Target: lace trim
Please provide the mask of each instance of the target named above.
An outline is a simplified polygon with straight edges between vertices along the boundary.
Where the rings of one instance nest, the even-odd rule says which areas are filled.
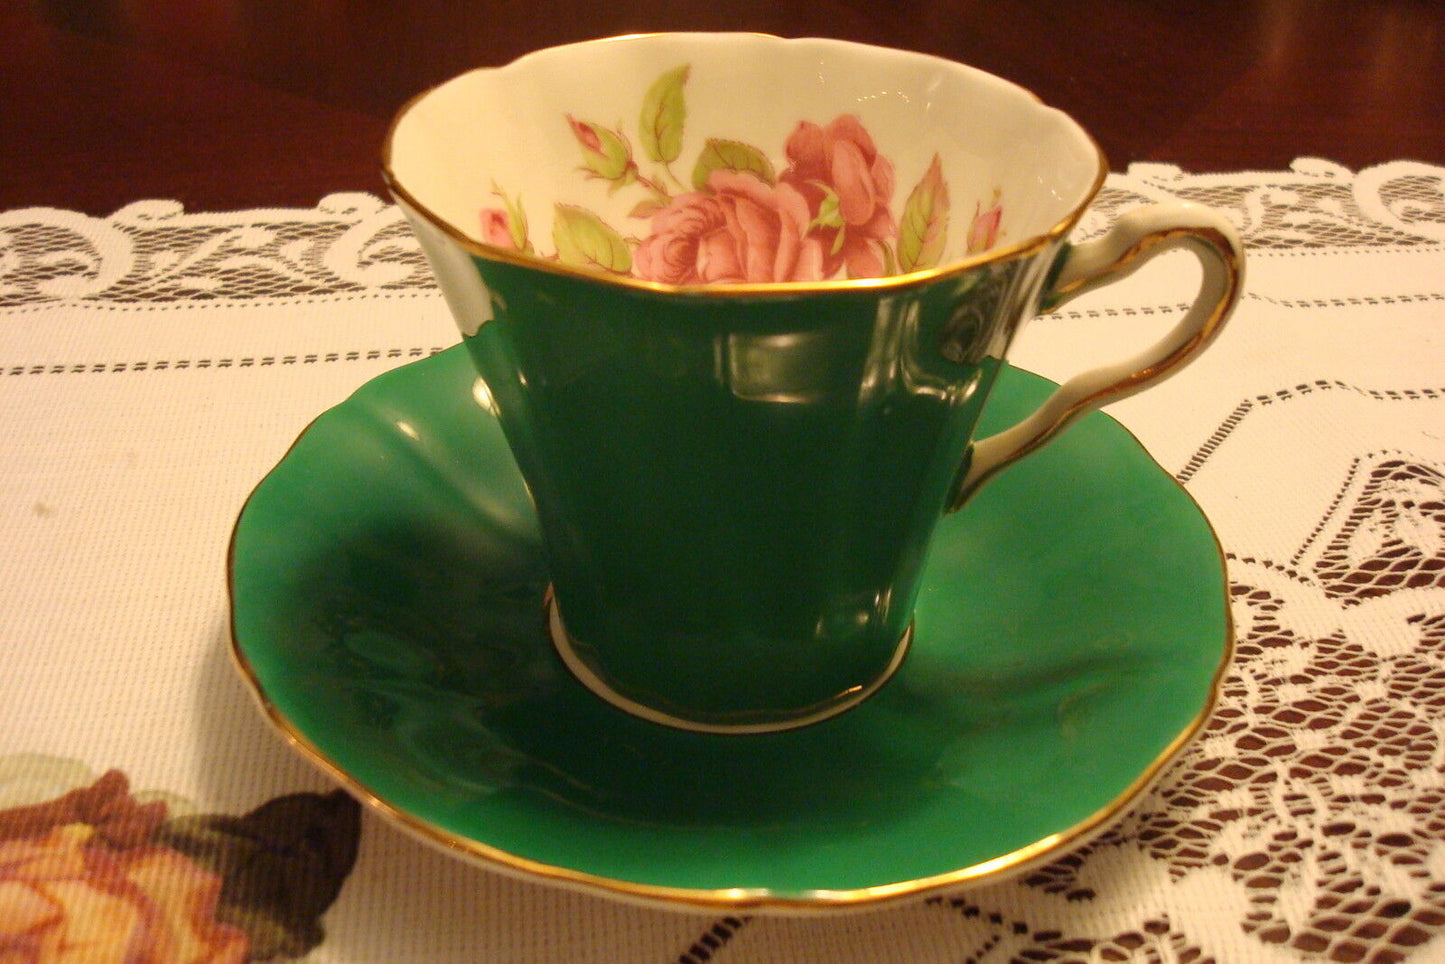
[[[1192,175],[1171,164],[1131,164],[1127,175],[1109,177],[1108,186],[1080,226],[1086,237],[1104,231],[1120,211],[1143,203],[1175,199],[1199,202],[1227,213],[1249,246],[1274,250],[1375,247],[1445,243],[1445,168],[1409,161],[1390,162],[1355,173],[1340,165],[1316,158],[1299,158],[1288,172],[1256,172]]]
[[[105,219],[52,208],[21,209],[0,213],[0,307],[73,302],[138,304],[171,302],[206,303],[222,300],[285,299],[431,289],[434,285],[420,249],[398,209],[367,193],[330,194],[314,209],[263,209],[245,212],[188,213],[175,201],[143,201],[130,204]]]
[[[1437,401],[1445,399],[1445,387],[1395,390],[1370,390],[1336,380],[1318,380],[1243,400],[1196,452],[1182,470],[1175,475],[1180,484],[1189,482],[1210,457],[1235,431],[1247,416],[1263,407],[1324,391],[1343,391],[1380,401]]]
[[[958,923],[961,961],[1122,961],[1232,964],[1243,961],[1395,962],[1426,955],[1445,938],[1445,544],[1445,463],[1427,454],[1390,449],[1362,451],[1334,485],[1331,504],[1282,561],[1231,556],[1229,564],[1239,647],[1222,686],[1221,706],[1204,731],[1123,822],[1090,845],[1020,877],[926,905]],[[312,209],[190,214],[174,202],[140,201],[104,219],[45,208],[0,213],[0,307],[180,305],[296,298],[415,297],[434,290],[425,262],[398,210],[367,194],[337,194]],[[1192,176],[1167,165],[1138,165],[1112,178],[1078,233],[1093,237],[1134,204],[1183,198],[1226,210],[1251,246],[1280,255],[1343,248],[1359,254],[1445,244],[1445,168],[1400,161],[1356,173],[1326,162],[1302,158],[1287,172]],[[1320,380],[1244,400],[1180,472],[1187,482],[1253,413],[1318,392],[1349,392],[1390,406],[1440,405],[1445,387],[1370,392],[1340,381]],[[307,364],[418,356],[433,349],[409,349],[0,369],[0,375]],[[718,917],[676,959],[682,964],[744,956],[750,938],[771,925],[766,919]],[[1440,300],[1443,294],[1351,300],[1361,305]],[[1315,307],[1317,302],[1267,300],[1280,307]]]
[[[104,219],[52,208],[27,208],[0,213],[0,307],[81,302],[90,304],[205,303],[223,300],[287,299],[430,291],[434,285],[419,247],[397,208],[367,193],[337,193],[324,198],[315,209],[262,209],[244,212],[188,213],[176,201],[136,201]],[[1226,212],[1251,247],[1279,251],[1445,244],[1445,168],[1411,162],[1392,162],[1355,173],[1327,161],[1305,158],[1284,172],[1192,175],[1170,165],[1134,164],[1126,174],[1112,176],[1079,227],[1079,237],[1100,235],[1125,209],[1156,200],[1195,200]]]

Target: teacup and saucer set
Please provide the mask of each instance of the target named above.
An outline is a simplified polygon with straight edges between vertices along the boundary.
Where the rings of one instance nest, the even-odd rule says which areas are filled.
[[[396,825],[437,846],[506,872],[667,907],[803,911],[855,907],[994,879],[1086,841],[1130,805],[1202,724],[1233,646],[1222,552],[1201,510],[1125,429],[1094,408],[1166,378],[1207,345],[1235,305],[1243,272],[1239,242],[1223,217],[1197,205],[1159,205],[1125,214],[1103,238],[1073,246],[1066,240],[1107,173],[1100,150],[1072,120],[1004,80],[933,57],[842,42],[745,35],[663,34],[568,45],[463,75],[412,100],[394,121],[384,167],[463,333],[462,345],[381,376],[315,421],[246,502],[231,545],[234,655],[269,718],[293,745]],[[1024,321],[1179,246],[1199,256],[1202,287],[1174,331],[1141,355],[1055,386],[1004,361]]]

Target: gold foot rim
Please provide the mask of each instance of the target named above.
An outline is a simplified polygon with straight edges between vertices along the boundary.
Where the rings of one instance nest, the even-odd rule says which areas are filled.
[[[755,719],[733,722],[688,718],[656,709],[620,693],[601,678],[582,658],[563,621],[553,589],[549,586],[545,599],[548,632],[556,652],[566,667],[582,685],[601,699],[632,716],[654,723],[692,732],[720,735],[750,735],[783,732],[817,724],[852,709],[877,692],[899,669],[912,643],[914,627],[911,621],[900,638],[890,662],[880,674],[870,682],[852,687],[825,701],[795,712],[781,712],[763,720]]]

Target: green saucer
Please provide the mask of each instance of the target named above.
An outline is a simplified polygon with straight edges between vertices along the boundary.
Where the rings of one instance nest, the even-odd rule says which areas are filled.
[[[451,852],[524,876],[666,905],[799,910],[858,905],[992,878],[1089,839],[1142,791],[1205,720],[1233,644],[1225,574],[1218,542],[1196,504],[1120,425],[1103,415],[1088,416],[1048,448],[1007,471],[939,530],[917,612],[914,648],[895,678],[861,706],[827,722],[771,736],[709,736],[646,723],[602,702],[569,675],[552,648],[542,616],[548,573],[530,501],[497,425],[474,394],[476,380],[465,352],[455,348],[381,376],[315,422],[252,494],[236,525],[231,550],[234,655],[272,723],[301,751],[390,821]],[[989,433],[1030,411],[1052,386],[1013,368],[1001,375],[980,431]]]

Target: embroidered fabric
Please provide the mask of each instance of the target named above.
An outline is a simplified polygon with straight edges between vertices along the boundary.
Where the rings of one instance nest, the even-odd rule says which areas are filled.
[[[1359,172],[1307,157],[1286,171],[1193,175],[1167,165],[1137,164],[1110,179],[1076,236],[1095,237],[1125,208],[1177,198],[1219,207],[1237,224],[1254,258],[1245,303],[1218,349],[1149,402],[1125,403],[1116,413],[1207,510],[1227,552],[1238,644],[1217,711],[1202,734],[1119,824],[1087,846],[1017,877],[856,917],[802,921],[742,916],[687,917],[627,908],[461,869],[390,839],[364,849],[357,874],[374,876],[372,900],[342,901],[327,919],[355,960],[463,960],[482,943],[531,960],[792,961],[1136,962],[1437,961],[1445,954],[1445,397],[1439,334],[1445,291],[1445,168],[1402,160]],[[285,337],[285,310],[302,307],[320,319],[332,304],[362,308],[396,297],[421,306],[434,322],[444,313],[420,251],[396,208],[366,194],[332,194],[312,209],[195,214],[170,201],[138,201],[103,219],[43,207],[0,212],[0,389],[85,374],[216,370],[242,365],[355,367],[335,385],[436,349],[435,327],[384,329],[388,344],[359,348],[354,331],[317,322],[316,332]],[[1091,338],[1103,322],[1178,312],[1184,288],[1170,280],[1080,303],[1042,322],[1058,347],[1025,341],[1019,361],[1052,376],[1074,369],[1070,337]],[[274,308],[266,342],[146,340],[146,327],[175,323],[167,308]],[[448,894],[417,945],[395,945],[387,893],[400,895],[424,867],[472,896]],[[503,938],[472,931],[484,905],[511,907],[528,920],[526,933]],[[91,318],[119,311],[137,334],[129,343],[97,340]],[[63,338],[27,329],[40,315],[85,320]],[[270,453],[295,434],[278,426],[266,436]],[[593,935],[588,945],[556,939],[568,928]],[[77,735],[68,755],[87,758],[91,747]],[[317,959],[343,959],[324,944]],[[198,650],[216,640],[178,642]]]
[[[316,297],[429,288],[433,284],[422,255],[398,209],[368,194],[340,193],[325,197],[314,210],[262,210],[228,213],[187,213],[178,202],[150,200],[132,203],[104,219],[56,209],[30,208],[0,213],[0,308],[57,300],[119,303]],[[1182,199],[1212,206],[1228,213],[1249,246],[1277,251],[1424,245],[1445,241],[1445,199],[1438,168],[1402,160],[1355,174],[1337,164],[1315,159],[1300,159],[1286,172],[1190,175],[1170,165],[1134,164],[1126,176],[1112,175],[1075,233],[1081,240],[1102,233],[1120,211],[1146,202]]]

